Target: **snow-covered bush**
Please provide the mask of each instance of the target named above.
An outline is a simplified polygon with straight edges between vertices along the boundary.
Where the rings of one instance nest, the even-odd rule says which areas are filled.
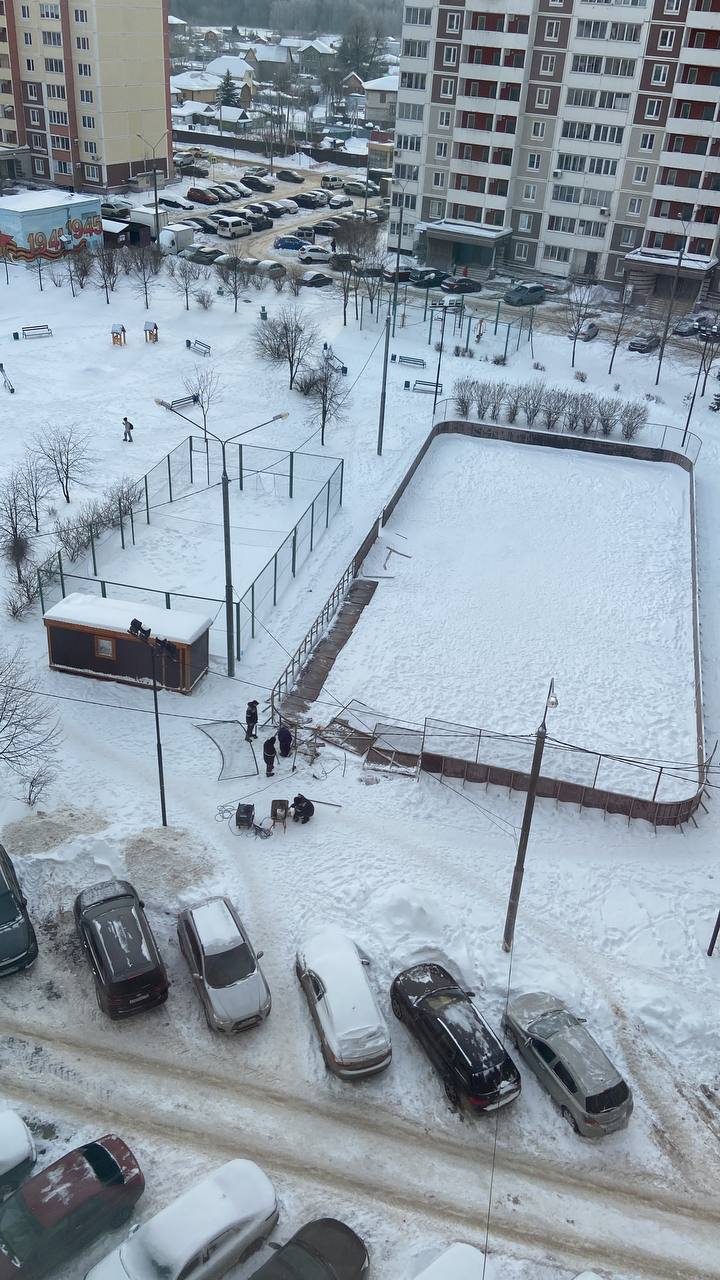
[[[562,418],[567,399],[567,393],[562,388],[552,387],[546,389],[542,407],[542,423],[548,431],[555,430]]]
[[[492,421],[497,422],[505,400],[507,388],[507,384],[501,380],[496,380],[491,383],[490,414]]]
[[[627,402],[623,409],[620,420],[623,439],[630,442],[636,435],[647,423],[649,414],[646,405],[635,402]]]
[[[532,427],[542,409],[545,393],[545,384],[541,381],[534,381],[523,384],[521,391],[521,404],[528,426]]]
[[[597,413],[600,430],[603,436],[610,436],[617,425],[619,421],[622,410],[622,403],[618,398],[608,397],[600,397],[597,402]]]
[[[492,397],[492,383],[487,380],[483,380],[476,383],[475,392],[478,416],[482,422],[487,415],[490,405]]]
[[[566,400],[563,413],[563,424],[566,431],[573,433],[577,431],[580,424],[581,410],[581,401],[579,393],[569,393]]]
[[[582,393],[579,398],[580,400],[580,424],[583,434],[588,435],[592,433],[597,419],[597,401],[595,396],[590,393]]]
[[[456,380],[453,390],[454,405],[457,413],[464,418],[468,419],[475,397],[477,384],[474,380],[468,377]]]
[[[506,413],[508,422],[512,424],[516,421],[520,407],[522,398],[522,384],[509,384],[506,390],[505,397]]]

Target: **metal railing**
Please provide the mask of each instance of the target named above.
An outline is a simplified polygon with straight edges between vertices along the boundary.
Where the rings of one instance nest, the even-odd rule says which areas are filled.
[[[313,622],[311,626],[273,687],[270,696],[271,720],[275,721],[279,716],[279,702],[294,685],[316,644],[323,634],[342,603],[352,582],[356,575],[356,561],[357,557],[353,557],[322,609]]]

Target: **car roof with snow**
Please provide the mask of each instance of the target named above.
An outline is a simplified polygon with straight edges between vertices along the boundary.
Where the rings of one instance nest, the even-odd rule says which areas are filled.
[[[338,926],[330,925],[311,935],[300,950],[308,969],[317,974],[326,988],[328,1004],[336,1031],[340,1034],[363,1028],[384,1026],[384,1021],[365,973],[356,944]]]
[[[266,1175],[254,1162],[238,1159],[226,1163],[189,1188],[153,1217],[141,1224],[139,1228],[120,1248],[121,1259],[131,1265],[131,1274],[175,1277],[193,1254],[236,1224],[258,1216],[263,1219],[269,1217],[276,1207],[274,1187]]]
[[[237,923],[224,898],[215,898],[191,909],[191,913],[199,940],[206,954],[219,954],[243,940]]]
[[[479,1250],[465,1243],[455,1243],[446,1250],[427,1267],[416,1276],[414,1280],[482,1280],[483,1255]]]

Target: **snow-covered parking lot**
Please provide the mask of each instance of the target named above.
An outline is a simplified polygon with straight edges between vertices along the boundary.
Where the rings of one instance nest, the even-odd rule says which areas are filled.
[[[138,1217],[148,1217],[200,1174],[237,1155],[255,1159],[272,1177],[280,1198],[279,1240],[312,1216],[336,1215],[361,1232],[371,1255],[371,1280],[410,1280],[443,1245],[460,1238],[488,1249],[485,1280],[565,1280],[590,1267],[606,1280],[709,1280],[720,1275],[717,1147],[720,1130],[716,965],[704,953],[719,903],[714,770],[709,776],[707,808],[683,833],[540,800],[536,806],[512,964],[499,946],[524,795],[374,772],[334,748],[279,763],[273,780],[258,775],[240,734],[237,778],[219,783],[220,755],[197,725],[206,720],[243,720],[247,698],[264,700],[428,434],[432,398],[403,390],[404,370],[390,367],[384,454],[376,452],[383,327],[365,315],[362,331],[330,290],[297,303],[347,365],[347,417],[328,431],[326,453],[345,458],[344,504],[249,646],[231,682],[216,665],[190,698],[159,694],[170,828],[160,829],[151,698],[147,690],[51,672],[38,607],[18,621],[0,618],[1,645],[21,649],[28,679],[59,716],[62,733],[54,780],[30,813],[18,779],[3,778],[0,838],[16,864],[38,932],[40,956],[30,971],[2,981],[0,1094],[33,1124],[44,1164],[79,1142],[114,1129],[130,1143],[146,1174]],[[435,443],[368,560],[368,571],[386,575],[309,717],[322,724],[351,697],[403,716],[445,715],[517,733],[534,728],[550,676],[557,680],[557,735],[604,747],[689,763],[694,749],[686,476],[667,465],[449,438]],[[109,307],[99,292],[45,291],[18,267],[1,286],[0,355],[17,388],[1,400],[6,477],[47,422],[74,424],[92,437],[86,470],[69,503],[71,514],[112,480],[144,474],[185,437],[189,428],[155,402],[179,396],[195,362],[184,341],[196,335],[208,341],[224,393],[208,423],[223,438],[285,410],[290,418],[257,432],[257,443],[298,450],[316,430],[308,400],[287,387],[287,372],[256,357],[251,336],[262,304],[274,315],[288,295],[250,290],[235,316],[227,297],[189,314],[166,280],[155,285],[149,313],[161,330],[157,349],[142,342],[145,307],[124,278]],[[493,1117],[463,1118],[452,1112],[430,1063],[390,1011],[389,985],[396,972],[422,958],[439,960],[473,989],[491,1025],[499,1027],[508,991],[552,990],[582,1016],[633,1088],[636,1108],[627,1129],[595,1144],[576,1137],[527,1069],[520,1099]],[[393,1062],[387,1072],[360,1085],[329,1077],[293,969],[296,947],[311,930],[327,922],[342,926],[373,959],[368,973],[393,1036]],[[127,876],[142,896],[173,986],[163,1008],[117,1025],[101,1015],[72,921],[77,891],[110,876]],[[177,911],[214,893],[233,899],[262,958],[274,1005],[267,1024],[230,1040],[209,1033],[175,937]],[[218,507],[200,496],[148,529],[133,550],[112,552],[122,582],[132,556],[168,590],[213,595],[222,581]],[[710,748],[720,725],[718,527],[720,467],[716,420],[702,401],[694,423],[704,442],[696,474],[705,729]],[[573,383],[567,341],[536,329],[533,354],[523,344],[500,369],[476,356],[473,375]],[[314,821],[262,841],[234,833],[228,814],[245,799],[265,818],[272,799],[301,791],[318,802]],[[581,353],[588,389],[652,395],[654,364],[621,351],[609,378],[607,342],[598,340]],[[266,491],[233,508],[235,559],[296,519],[286,495]],[[681,350],[669,356],[651,417],[676,425],[694,374]],[[426,358],[429,331],[416,312],[393,341],[393,351]],[[76,1280],[119,1239],[105,1236],[55,1276]],[[44,503],[36,556],[53,546],[55,492]],[[54,338],[14,343],[12,331],[44,321]],[[442,369],[447,392],[469,363],[447,352]],[[129,346],[111,348],[109,327],[124,322]],[[231,1275],[248,1280],[267,1249]],[[136,425],[133,445],[122,444],[125,413]]]

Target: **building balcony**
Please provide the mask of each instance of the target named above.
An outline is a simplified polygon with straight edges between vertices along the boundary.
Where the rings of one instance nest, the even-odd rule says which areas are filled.
[[[661,163],[664,167],[695,171],[703,171],[707,165],[708,156],[690,152],[672,150],[663,145],[661,151]]]
[[[720,49],[704,48],[699,47],[695,48],[686,47],[682,49],[681,58],[681,65],[693,65],[717,69],[720,62]]]
[[[717,86],[705,85],[694,83],[682,83],[679,78],[680,72],[678,72],[678,78],[675,84],[673,95],[674,99],[686,101],[717,104],[719,91]],[[715,50],[715,67],[720,59],[720,54]],[[652,94],[652,88],[647,92]]]
[[[488,155],[488,161],[482,161],[456,158],[450,161],[450,171],[451,175],[458,174],[472,177],[480,173],[488,172],[490,168],[490,160]]]
[[[707,193],[702,191],[700,187],[693,187],[663,184],[658,182],[652,188],[652,198],[656,200],[666,200],[676,203],[696,204],[701,202]]]
[[[692,137],[704,136],[710,137],[713,130],[713,121],[693,120],[669,115],[665,128],[667,132]],[[644,122],[648,129],[655,127],[654,122]]]

